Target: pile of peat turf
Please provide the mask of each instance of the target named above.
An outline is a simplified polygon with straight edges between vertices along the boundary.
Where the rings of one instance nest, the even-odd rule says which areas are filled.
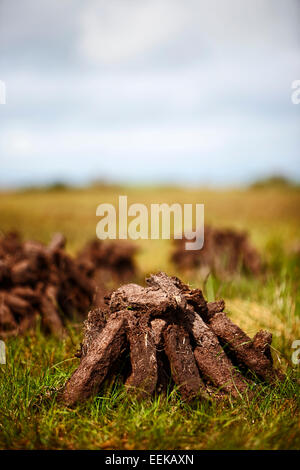
[[[207,226],[204,233],[204,245],[202,249],[193,251],[185,249],[186,239],[175,240],[175,248],[171,259],[178,269],[185,272],[197,270],[201,271],[205,274],[212,272],[222,278],[236,274],[235,273],[242,272],[258,276],[261,272],[262,268],[261,257],[254,247],[250,243],[246,233],[228,229],[218,229]]]
[[[93,295],[93,288],[92,284],[85,274],[81,272],[76,262],[65,251],[65,238],[60,234],[56,234],[48,246],[36,241],[22,241],[17,233],[10,233],[0,239],[0,337],[4,337],[21,334],[36,324],[36,319],[40,316],[42,326],[46,331],[56,334],[61,334],[64,329],[65,318],[72,318],[76,315],[84,315],[91,306]]]
[[[17,233],[9,233],[0,239],[0,338],[21,334],[36,325],[36,318],[40,317],[43,329],[51,333],[60,335],[64,330],[66,320],[85,316],[90,308],[104,305],[104,297],[112,288],[135,278],[136,272],[133,256],[136,250],[135,246],[122,241],[114,243],[98,241],[93,241],[87,244],[75,259],[65,252],[65,240],[62,234],[56,234],[48,246],[36,241],[22,241]]]
[[[107,302],[107,311],[100,309],[91,310],[85,323],[84,336],[80,354],[81,360],[79,366],[67,382],[58,399],[70,406],[100,392],[101,385],[107,379],[111,381],[117,375],[122,377],[128,389],[138,397],[146,397],[166,390],[167,386],[175,383],[179,387],[183,400],[208,399],[209,395],[228,394],[235,396],[245,392],[254,381],[261,380],[270,383],[283,379],[282,374],[274,369],[270,348],[272,335],[265,331],[259,331],[252,340],[224,314],[224,300],[207,304],[200,289],[191,289],[177,278],[168,276],[163,272],[146,279],[147,288],[134,284],[127,284],[112,293]]]
[[[137,272],[134,260],[134,256],[137,250],[136,246],[126,241],[116,241],[110,242],[95,239],[87,243],[77,256],[76,261],[80,269],[92,282],[95,294],[93,302],[93,306],[104,306],[103,298],[106,292],[125,282],[131,281],[136,278]]]

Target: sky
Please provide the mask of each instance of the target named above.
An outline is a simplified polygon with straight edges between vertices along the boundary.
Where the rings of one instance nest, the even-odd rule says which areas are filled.
[[[209,185],[241,185],[269,175],[281,174],[300,182],[300,106],[291,103],[292,82],[300,78],[300,0],[294,0],[112,0],[0,0],[0,79],[6,84],[6,104],[0,104],[0,187],[46,184],[59,181],[81,185],[96,180],[138,184],[169,183]]]

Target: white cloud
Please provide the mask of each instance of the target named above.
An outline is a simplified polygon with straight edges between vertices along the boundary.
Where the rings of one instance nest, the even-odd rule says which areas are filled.
[[[277,50],[287,50],[293,48],[297,53],[299,45],[299,41],[295,19],[300,10],[294,0],[288,0],[283,4],[281,0],[253,0],[249,3],[238,0],[211,0],[207,2],[196,0],[93,0],[86,2],[80,13],[80,25],[78,49],[81,55],[90,62],[98,64],[107,64],[122,63],[148,53],[156,46],[164,47],[168,42],[170,49],[176,47],[176,39],[184,32],[183,42],[192,31],[192,40],[186,42],[186,51],[180,47],[178,66],[186,53],[192,53],[196,58],[202,50],[224,55],[233,54],[241,55],[257,48],[272,51],[275,40]]]
[[[141,53],[150,49],[154,46],[160,45],[182,29],[185,25],[186,9],[182,3],[171,0],[141,0],[137,1],[131,0],[90,1],[82,12],[81,31],[79,42],[79,50],[84,57],[95,63],[113,63],[132,58]]]

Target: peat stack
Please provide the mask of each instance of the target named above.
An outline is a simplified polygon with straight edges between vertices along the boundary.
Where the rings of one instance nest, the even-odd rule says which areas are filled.
[[[95,307],[104,305],[103,301],[105,293],[113,288],[136,277],[137,272],[134,259],[137,249],[136,245],[125,241],[113,241],[113,242],[98,240],[92,240],[86,244],[76,257],[76,262],[79,268],[91,281],[94,287],[95,296],[92,303]]]
[[[75,261],[64,251],[65,243],[64,235],[56,234],[48,246],[36,241],[22,241],[17,233],[10,233],[0,239],[0,337],[4,337],[21,334],[35,325],[37,317],[41,317],[42,325],[45,330],[58,335],[63,332],[65,318],[71,318],[75,315],[84,315],[90,306],[93,298],[93,285],[86,275],[81,272]]]
[[[212,272],[222,278],[228,277],[240,272],[257,276],[261,273],[262,267],[261,257],[255,248],[252,246],[246,233],[237,231],[230,229],[219,229],[207,226],[204,232],[204,245],[202,249],[193,251],[185,249],[185,244],[187,240],[183,239],[175,240],[175,247],[171,259],[178,269],[185,272],[199,270],[205,274]]]
[[[245,392],[254,380],[260,380],[271,383],[284,377],[274,369],[270,349],[272,335],[265,331],[259,331],[252,340],[224,314],[224,301],[207,303],[199,289],[191,289],[175,277],[169,277],[164,273],[159,273],[146,280],[147,284],[145,288],[135,284],[127,284],[113,292],[107,301],[109,310],[95,309],[90,312],[84,326],[84,338],[79,356],[81,360],[79,366],[67,382],[59,399],[70,406],[98,393],[103,382],[119,373],[123,379],[128,390],[135,393],[139,397],[146,397],[166,389],[167,385],[174,383],[178,385],[183,399],[207,399],[210,394],[229,394],[235,397]]]

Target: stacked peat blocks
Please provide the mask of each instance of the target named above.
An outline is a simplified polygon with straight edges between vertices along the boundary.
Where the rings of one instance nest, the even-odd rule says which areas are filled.
[[[73,318],[76,314],[84,315],[91,304],[93,296],[93,288],[91,282],[80,270],[75,262],[64,250],[65,240],[61,234],[56,234],[48,246],[36,241],[21,241],[17,233],[10,233],[0,239],[0,336],[4,337],[21,334],[35,325],[36,319],[40,316],[43,329],[54,334],[61,334],[64,329],[65,318]]]
[[[111,379],[118,374],[122,376],[128,390],[139,397],[146,397],[164,390],[173,382],[178,386],[183,399],[207,399],[210,395],[227,394],[237,396],[245,392],[254,380],[261,380],[270,383],[283,378],[282,374],[274,369],[270,349],[272,335],[265,331],[259,331],[252,340],[224,314],[224,301],[207,303],[199,289],[191,289],[177,278],[167,276],[164,272],[149,277],[146,288],[133,284],[128,284],[113,292],[107,302],[107,310],[99,309],[92,310],[85,321],[84,336],[80,354],[81,360],[79,366],[67,382],[59,398],[69,406],[82,401],[99,392],[101,386],[106,379]]]
[[[85,316],[91,306],[103,305],[103,297],[111,288],[133,277],[135,273],[133,258],[135,247],[124,243],[109,243],[94,241],[87,244],[81,253],[75,259],[65,252],[65,239],[62,234],[56,233],[48,246],[36,241],[22,241],[17,233],[10,233],[0,238],[0,338],[21,334],[36,325],[36,318],[40,317],[43,329],[51,333],[59,335],[64,332],[66,320]]]
[[[207,226],[204,233],[204,247],[200,250],[185,250],[186,239],[180,239],[175,241],[175,245],[171,260],[179,270],[184,272],[197,270],[201,271],[205,274],[212,272],[222,278],[229,277],[239,272],[242,272],[256,276],[260,274],[262,270],[262,265],[261,258],[259,254],[249,241],[247,234],[244,232],[240,232],[230,229],[219,229]]]
[[[134,261],[134,256],[137,250],[136,246],[126,241],[113,241],[113,242],[97,240],[92,240],[85,245],[76,258],[76,261],[80,269],[91,281],[93,285],[95,294],[93,301],[93,306],[104,306],[103,300],[105,293],[113,287],[125,282],[132,281],[136,275],[136,267]]]

